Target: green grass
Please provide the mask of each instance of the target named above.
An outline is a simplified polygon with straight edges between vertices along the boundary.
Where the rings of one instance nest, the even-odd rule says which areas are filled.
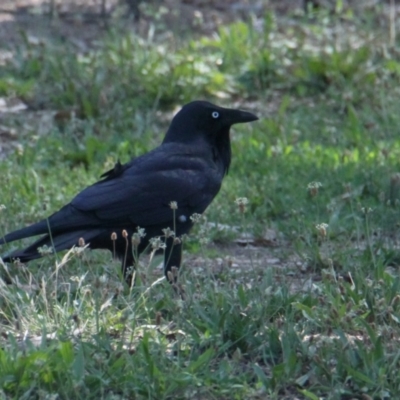
[[[137,285],[130,290],[122,283],[118,265],[107,252],[77,251],[44,258],[27,266],[8,266],[8,272],[18,283],[8,286],[0,282],[0,397],[7,398],[270,399],[387,399],[400,397],[399,359],[400,307],[399,253],[400,151],[398,102],[400,69],[396,45],[388,45],[388,27],[378,23],[378,9],[358,20],[349,10],[338,15],[315,14],[312,18],[290,17],[290,24],[272,14],[266,15],[261,28],[238,21],[205,38],[189,35],[184,39],[147,39],[114,30],[84,54],[53,41],[33,45],[27,39],[14,51],[14,59],[0,69],[0,94],[4,97],[20,97],[33,108],[57,113],[46,131],[39,134],[34,125],[24,124],[24,115],[8,117],[3,124],[18,130],[20,147],[0,162],[0,205],[0,235],[46,216],[70,200],[79,191],[94,181],[118,159],[124,162],[157,146],[175,107],[199,97],[228,105],[239,104],[259,114],[261,121],[232,129],[233,163],[220,194],[206,212],[208,223],[201,222],[186,241],[184,263],[180,276],[184,300],[166,282],[159,282],[161,256],[141,257]],[[242,234],[251,235],[252,245],[244,248],[234,242]],[[249,201],[243,214],[234,201],[245,196]],[[265,237],[267,232],[276,234],[273,242]],[[322,186],[313,191],[311,182],[320,182]],[[3,252],[20,244],[2,246]]]

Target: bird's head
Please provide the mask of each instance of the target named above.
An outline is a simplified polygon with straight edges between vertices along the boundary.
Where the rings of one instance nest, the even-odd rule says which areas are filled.
[[[179,143],[195,142],[200,138],[205,138],[209,140],[213,143],[223,136],[229,135],[229,129],[234,124],[256,121],[258,117],[251,113],[245,111],[220,107],[206,101],[193,101],[183,106],[181,110],[177,113],[173,119],[165,137],[164,143],[171,142],[181,142]]]

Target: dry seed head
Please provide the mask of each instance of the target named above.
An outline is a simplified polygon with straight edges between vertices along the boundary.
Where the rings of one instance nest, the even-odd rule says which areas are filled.
[[[182,243],[182,242],[181,238],[175,237],[173,243],[174,245],[178,245]]]
[[[246,206],[249,202],[249,200],[245,197],[240,197],[236,199],[235,202],[238,206],[240,213],[244,213],[246,210]]]
[[[38,253],[42,256],[48,255],[53,253],[53,249],[50,247],[46,245],[42,246],[37,248]]]
[[[207,237],[201,237],[199,240],[199,241],[201,245],[205,245],[209,243],[210,241],[211,240]]]
[[[379,298],[381,299],[377,300],[376,304],[379,306],[382,306],[386,304],[386,299],[384,298]]]
[[[400,301],[400,295],[396,295],[391,302],[391,306],[393,307],[397,306],[397,305]]]
[[[320,223],[322,224],[318,224],[315,226],[319,234],[322,238],[325,238],[327,234],[327,229],[329,226],[329,225],[325,223]]]
[[[283,151],[281,146],[277,145],[272,145],[270,148],[271,152],[274,157],[276,157],[282,154]]]
[[[318,196],[317,195],[319,191],[319,188],[323,186],[322,185],[320,182],[311,182],[307,185],[307,189],[312,197]]]
[[[173,237],[175,236],[175,232],[168,227],[169,228],[162,229],[163,233],[166,238]]]
[[[149,240],[149,241],[151,245],[153,250],[164,249],[167,247],[160,237],[154,237]]]
[[[81,237],[80,239],[79,237],[78,245],[79,243],[79,247],[84,247],[85,245],[85,241],[83,237]]]
[[[135,270],[133,266],[129,266],[128,268],[127,266],[126,273],[128,276],[129,276],[133,274],[134,272],[135,274]]]
[[[135,229],[137,229],[137,234],[138,234],[140,238],[142,238],[146,236],[145,230],[144,228],[140,228],[139,226]]]
[[[157,312],[156,314],[155,325],[159,326],[160,324],[161,326],[161,318],[162,316],[160,312]]]
[[[88,285],[86,286],[85,286],[81,288],[81,292],[84,296],[89,295],[89,297],[92,293],[92,291]]]
[[[369,207],[368,208],[364,207],[362,207],[361,210],[363,214],[368,214],[373,212],[373,209]]]
[[[113,241],[117,240],[117,235],[114,231],[111,235],[111,240]]]
[[[126,239],[128,237],[128,233],[125,229],[123,230],[122,231],[122,236]]]
[[[145,229],[138,226],[136,229],[137,232],[133,233],[132,238],[132,244],[135,248],[138,247],[141,242],[141,238],[143,238],[146,236]]]
[[[178,205],[176,201],[171,201],[169,205],[172,210],[174,210],[178,209]]]
[[[22,156],[24,153],[24,148],[21,144],[17,144],[16,146],[17,148],[17,152],[19,156]]]
[[[247,205],[249,202],[247,198],[245,197],[240,197],[236,199],[235,202],[238,205]]]
[[[191,215],[190,218],[193,223],[199,223],[201,221],[202,217],[202,215],[197,213],[195,213]]]
[[[131,239],[132,241],[132,245],[136,248],[138,247],[141,242],[141,238],[139,234],[140,233],[135,232],[135,234],[134,232]]]
[[[71,254],[79,256],[84,252],[85,248],[84,246],[80,247],[79,246],[77,247],[73,247],[71,250]]]

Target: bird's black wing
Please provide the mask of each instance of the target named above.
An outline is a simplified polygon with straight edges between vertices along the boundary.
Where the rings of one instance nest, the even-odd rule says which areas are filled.
[[[195,152],[185,152],[173,145],[164,145],[124,166],[121,173],[108,175],[107,178],[85,189],[72,200],[71,205],[80,212],[94,216],[98,219],[100,225],[109,225],[114,227],[134,224],[141,226],[171,224],[173,213],[169,205],[171,201],[176,201],[178,205],[177,216],[182,215],[188,217],[195,212],[202,213],[218,192],[222,181],[222,175],[215,169],[215,165]]]

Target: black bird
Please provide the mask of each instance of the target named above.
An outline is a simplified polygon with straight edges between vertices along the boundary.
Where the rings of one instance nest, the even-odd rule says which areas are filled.
[[[122,270],[129,284],[131,278],[126,269],[135,265],[131,237],[139,227],[144,228],[146,235],[141,241],[137,249],[138,253],[142,252],[147,246],[151,238],[164,236],[164,228],[175,229],[175,238],[188,233],[193,224],[190,217],[195,213],[202,214],[220,190],[223,178],[227,174],[231,160],[230,127],[234,124],[254,121],[258,119],[254,114],[236,109],[223,108],[205,101],[194,101],[185,105],[174,117],[161,145],[149,152],[125,164],[117,163],[113,169],[102,175],[103,179],[83,190],[69,203],[48,218],[32,225],[10,233],[0,239],[0,245],[31,236],[45,235],[24,250],[17,250],[3,257],[3,261],[8,262],[17,259],[23,263],[41,257],[38,248],[47,245],[55,252],[70,248],[83,240],[92,249],[109,249],[122,261]],[[165,240],[166,244],[164,264],[164,271],[167,279],[172,280],[168,273],[174,265],[179,268],[181,261],[181,244],[170,236]],[[171,202],[176,202],[178,209],[172,210]]]

